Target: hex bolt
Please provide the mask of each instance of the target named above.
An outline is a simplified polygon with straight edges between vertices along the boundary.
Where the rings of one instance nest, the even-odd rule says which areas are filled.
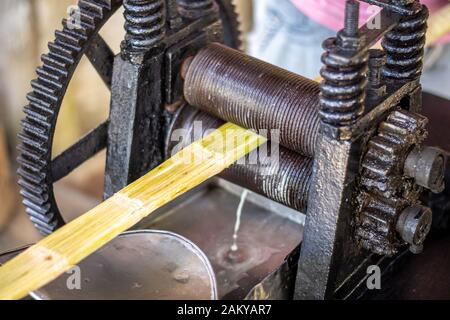
[[[433,147],[428,147],[420,148],[416,147],[407,156],[404,167],[404,173],[408,176],[415,179],[417,184],[426,188],[435,193],[439,193],[443,191],[445,186],[444,180],[445,172],[445,157],[444,153],[441,149]]]
[[[383,97],[386,93],[386,86],[382,82],[382,69],[386,62],[386,54],[383,50],[377,49],[370,49],[369,52],[369,72],[368,77],[370,93],[376,97]]]
[[[415,205],[405,208],[400,215],[395,228],[405,242],[411,245],[409,250],[414,253],[420,253],[423,247],[423,243],[431,228],[432,218],[432,212],[430,208],[424,206],[419,205]]]
[[[344,31],[345,35],[351,37],[355,37],[358,35],[359,25],[359,14],[360,6],[358,1],[354,0],[349,0],[346,2],[345,15],[345,22]]]

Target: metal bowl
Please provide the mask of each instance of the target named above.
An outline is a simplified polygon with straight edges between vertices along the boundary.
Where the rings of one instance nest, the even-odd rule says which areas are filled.
[[[217,288],[215,276],[208,258],[194,243],[179,235],[165,231],[143,230],[126,232],[122,234],[84,260],[78,265],[41,289],[30,293],[31,297],[41,300],[96,300],[132,299],[139,300],[149,299],[194,300],[217,300]],[[17,250],[0,255],[0,264],[6,262],[27,248]]]

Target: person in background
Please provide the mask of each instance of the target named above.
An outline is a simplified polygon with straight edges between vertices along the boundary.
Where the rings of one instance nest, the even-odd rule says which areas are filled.
[[[345,11],[345,0],[255,0],[254,4],[254,25],[253,30],[248,39],[248,50],[249,54],[266,61],[306,77],[313,79],[317,78],[322,65],[319,57],[323,54],[322,44],[323,40],[336,35],[337,31],[343,28]],[[422,78],[422,83],[425,90],[450,99],[450,79],[446,79],[450,73],[450,46],[446,44],[450,41],[450,35],[446,35],[435,43],[429,45],[425,57],[425,72]],[[360,23],[363,24],[379,12],[379,8],[361,2],[360,9]],[[432,13],[449,4],[449,0],[422,0]]]

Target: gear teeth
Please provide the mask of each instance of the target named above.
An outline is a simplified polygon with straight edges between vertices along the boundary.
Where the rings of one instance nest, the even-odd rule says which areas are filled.
[[[26,114],[27,118],[33,119],[33,121],[39,122],[43,122],[40,124],[44,127],[50,128],[48,121],[50,117],[51,116],[43,113],[37,112],[30,106],[26,106],[25,108],[24,106],[24,113]]]
[[[58,100],[58,96],[59,90],[54,89],[50,88],[41,82],[40,83],[39,79],[36,79],[31,81],[31,85],[35,93],[39,95],[43,98],[49,101],[52,101],[57,102]]]
[[[38,67],[36,71],[37,74],[41,80],[53,85],[57,88],[62,89],[61,78],[63,77],[59,76],[61,75],[55,74],[51,71],[47,70],[42,67]]]
[[[54,218],[54,214],[50,215],[51,216],[46,216],[45,213],[49,210],[49,206],[39,206],[34,203],[27,200],[24,200],[23,203],[26,207],[33,211],[33,215],[41,217],[41,221],[43,216],[44,217],[46,218],[45,221],[50,222]]]
[[[78,36],[71,33],[70,34],[66,32],[58,30],[56,32],[55,30],[55,35],[56,39],[55,42],[62,43],[67,46],[72,48],[75,51],[80,51],[81,49],[81,44],[83,40],[78,37]]]
[[[48,45],[49,52],[41,56],[42,64],[36,71],[38,77],[31,82],[32,90],[27,96],[28,104],[24,109],[25,117],[22,123],[22,131],[19,135],[21,142],[18,148],[20,154],[17,160],[20,166],[17,172],[19,177],[18,183],[21,188],[21,193],[26,210],[31,220],[41,233],[48,234],[63,224],[54,197],[52,186],[51,148],[52,134],[55,130],[56,120],[64,93],[75,68],[89,44],[89,40],[122,4],[121,0],[80,0],[79,4],[81,21],[80,28],[71,28],[65,18],[62,23],[63,29],[55,31],[55,40]]]
[[[26,118],[22,122],[23,133],[20,136],[26,144],[38,148],[38,150],[46,151],[46,149],[41,149],[43,143],[50,141],[48,136],[47,131],[39,127],[27,118]]]
[[[31,173],[26,170],[28,169],[23,168],[19,168],[17,171],[17,173],[22,180],[23,181],[22,183],[23,185],[27,185],[31,184],[38,185],[44,182],[45,178],[44,176],[39,176],[39,175],[32,172]]]
[[[106,10],[105,4],[97,3],[90,1],[80,0],[78,4],[79,7],[84,11],[88,12],[100,20],[103,19],[103,13],[105,8]]]
[[[364,157],[362,164],[361,184],[364,191],[359,195],[360,211],[358,217],[358,224],[355,232],[363,247],[375,253],[391,256],[397,252],[401,243],[396,234],[395,225],[399,214],[407,205],[406,196],[411,201],[417,201],[420,190],[403,175],[403,166],[407,153],[414,145],[419,144],[425,139],[427,119],[421,115],[402,110],[392,112],[379,126],[378,133],[367,144],[368,149]]]
[[[35,113],[31,110],[27,109],[29,110],[24,110],[26,117],[22,122],[24,126],[31,124],[35,126],[36,129],[39,129],[39,133],[44,135],[42,136],[45,137],[47,132],[51,127],[51,123],[50,125],[46,120],[48,120],[44,117],[39,116],[41,115]],[[27,124],[23,123],[27,121]]]
[[[369,249],[374,253],[380,255],[394,255],[398,249],[393,245],[386,243],[385,238],[372,230],[364,227],[361,227],[357,229],[356,235],[363,239],[371,239],[372,247]]]
[[[37,205],[43,206],[47,204],[48,197],[47,196],[46,192],[29,183],[28,183],[23,180],[19,180],[19,184],[22,188],[20,194],[26,199],[33,202]]]
[[[57,224],[53,221],[48,223],[46,223],[38,219],[33,215],[34,213],[33,211],[27,208],[26,212],[30,217],[30,219],[36,228],[45,236],[50,234],[57,228]]]
[[[81,44],[82,42],[83,44],[89,39],[91,28],[81,21],[80,25],[81,27],[82,28],[77,28],[71,25],[73,24],[66,19],[63,19],[63,29],[65,33],[79,39]]]
[[[63,61],[59,60],[59,58],[53,54],[49,53],[47,54],[43,54],[41,57],[41,59],[44,64],[54,68],[61,69],[61,70],[68,69],[68,63]]]

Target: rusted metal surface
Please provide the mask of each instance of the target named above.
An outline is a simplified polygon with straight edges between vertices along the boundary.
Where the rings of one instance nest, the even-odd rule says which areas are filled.
[[[313,156],[319,128],[318,107],[318,98],[319,88],[317,83],[282,69],[218,44],[210,44],[199,52],[190,63],[185,76],[184,94],[188,103],[221,119],[235,123],[247,128],[267,130],[266,136],[270,137],[273,130],[279,130],[280,144],[292,150],[308,156]]]

